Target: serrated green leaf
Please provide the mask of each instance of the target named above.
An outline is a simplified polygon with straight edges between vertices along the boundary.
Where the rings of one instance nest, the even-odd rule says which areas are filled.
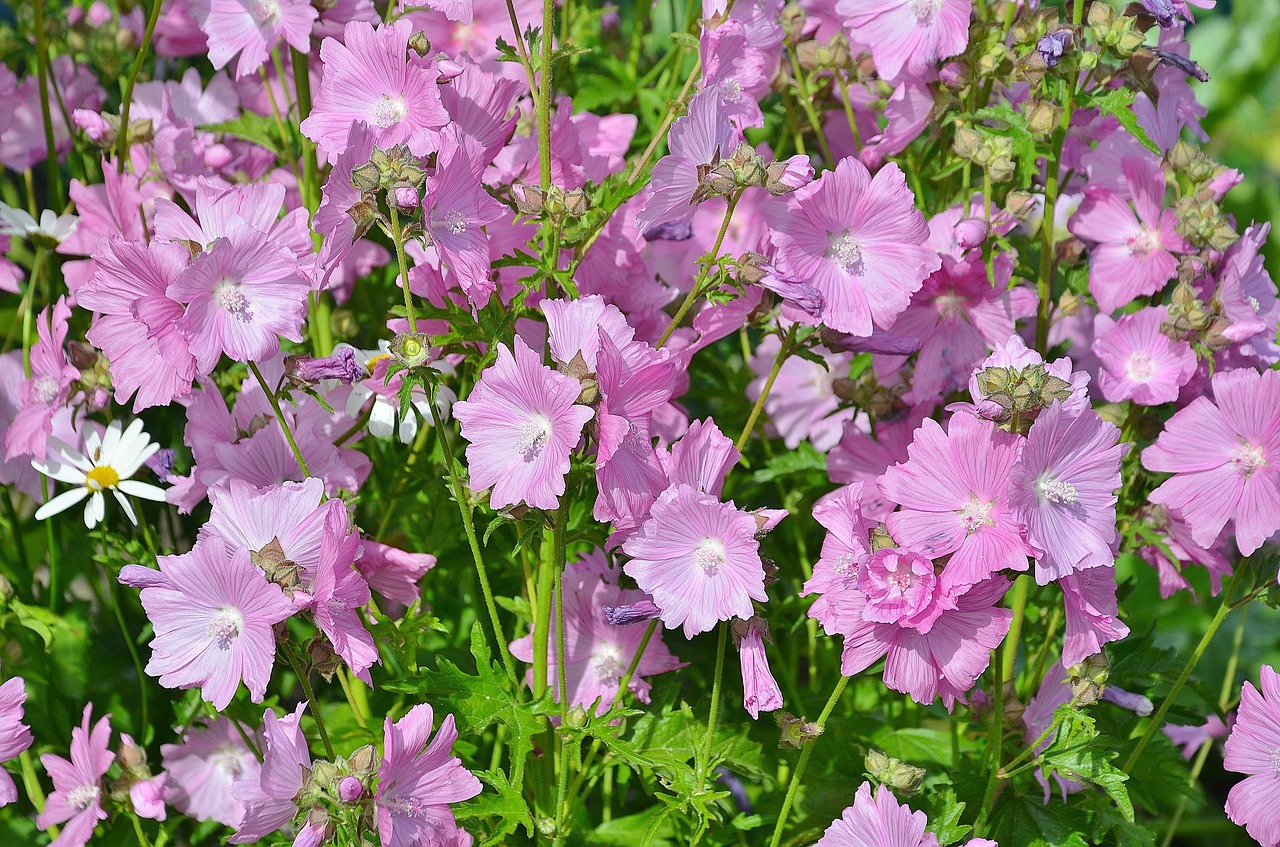
[[[488,786],[481,794],[456,807],[456,815],[461,820],[489,817],[497,818],[497,829],[487,833],[483,845],[501,844],[503,839],[522,826],[529,835],[533,835],[533,822],[528,807],[521,794],[508,780],[506,775],[500,771],[485,770],[474,773]]]
[[[764,483],[786,476],[814,472],[826,472],[826,457],[819,453],[807,442],[802,442],[796,450],[777,454],[762,467],[752,474],[753,482]]]
[[[1087,100],[1085,105],[1097,108],[1103,113],[1115,117],[1127,131],[1147,149],[1158,155],[1162,152],[1138,122],[1137,117],[1132,108],[1136,93],[1129,88],[1119,87],[1106,89],[1095,94]]]

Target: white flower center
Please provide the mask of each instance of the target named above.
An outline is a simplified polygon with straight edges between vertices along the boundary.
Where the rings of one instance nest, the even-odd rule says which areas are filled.
[[[34,379],[32,385],[36,401],[40,403],[47,404],[54,402],[58,396],[60,386],[57,378],[49,375],[41,375]]]
[[[968,535],[986,526],[994,525],[994,521],[990,514],[993,502],[982,503],[975,497],[971,497],[969,501],[958,513]]]
[[[516,449],[521,454],[525,461],[533,461],[539,455],[550,439],[552,432],[552,422],[544,413],[536,412],[530,420],[524,425],[516,442]]]
[[[1044,500],[1058,504],[1074,504],[1079,498],[1077,490],[1071,483],[1044,474],[1037,482],[1035,486],[1038,495]]]
[[[604,643],[592,655],[592,670],[600,681],[606,685],[616,685],[626,671],[626,664],[622,659],[621,651],[616,644]]]
[[[457,210],[451,210],[445,214],[443,219],[445,228],[450,232],[456,235],[464,234],[468,228],[468,222],[463,213]]]
[[[1248,302],[1255,314],[1260,313],[1261,309],[1261,305],[1259,301],[1256,297],[1247,295],[1246,298]]]
[[[237,638],[241,632],[244,622],[242,614],[235,607],[222,607],[211,618],[206,630],[206,635],[216,641],[219,649],[226,650],[230,649],[233,640]]]
[[[957,294],[952,290],[935,298],[935,307],[940,317],[946,319],[953,318],[962,315],[964,311],[963,307],[967,298]]]
[[[212,764],[220,772],[230,778],[233,782],[241,776],[243,771],[243,763],[240,753],[232,748],[220,748],[212,758]]]
[[[743,93],[743,85],[738,81],[733,79],[729,79],[719,83],[719,89],[722,99],[727,102],[738,102],[742,99]]]
[[[1242,474],[1247,478],[1257,471],[1267,466],[1268,461],[1261,445],[1255,445],[1242,441],[1238,447],[1232,452],[1230,463]]]
[[[394,97],[385,94],[373,107],[372,117],[375,125],[380,128],[388,128],[401,122],[409,112],[402,95]]]
[[[254,0],[250,5],[250,12],[256,23],[262,25],[279,22],[282,15],[282,9],[279,0]]]
[[[916,17],[919,22],[930,22],[936,15],[942,6],[943,0],[912,0],[911,4],[911,8]]]
[[[1126,245],[1131,253],[1145,255],[1162,248],[1159,232],[1151,230],[1145,226],[1140,226],[1137,230],[1129,234],[1126,240]]]
[[[726,560],[726,550],[722,541],[709,537],[704,537],[694,550],[694,560],[707,576],[715,576]]]
[[[855,570],[856,561],[853,553],[841,553],[833,562],[833,570],[838,574],[843,575],[847,575]]]
[[[861,247],[849,234],[846,233],[838,237],[833,237],[827,255],[832,258],[848,273],[860,273],[862,265],[862,258]]]
[[[1131,380],[1139,382],[1147,382],[1153,377],[1155,370],[1155,363],[1153,357],[1145,351],[1134,351],[1130,355],[1125,367],[1126,373]]]
[[[239,284],[232,280],[224,279],[215,286],[213,294],[220,307],[242,321],[248,321],[251,317],[248,306],[248,302]]]
[[[97,785],[82,785],[74,788],[67,794],[66,802],[77,812],[83,811],[96,803],[101,792]]]

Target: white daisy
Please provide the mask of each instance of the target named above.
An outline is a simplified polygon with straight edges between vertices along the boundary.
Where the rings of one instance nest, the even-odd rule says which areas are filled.
[[[51,210],[44,210],[38,221],[25,211],[8,206],[0,201],[0,235],[9,235],[26,239],[36,236],[43,236],[55,243],[60,243],[74,232],[79,220],[75,215],[65,215],[59,216]]]
[[[399,412],[398,398],[385,391],[379,393],[375,388],[380,387],[371,378],[379,361],[392,358],[389,341],[381,340],[377,350],[354,349],[356,361],[363,365],[370,378],[354,384],[348,397],[347,412],[351,417],[359,417],[368,401],[372,398],[367,427],[369,433],[377,438],[389,438],[396,434],[405,445],[411,443],[417,435],[420,416],[429,427],[432,422],[429,400],[424,390],[416,385],[411,392],[411,406],[418,414],[407,413],[397,428],[396,420]],[[442,418],[446,418],[453,403],[457,398],[452,390],[442,384],[437,391],[437,408]],[[436,361],[431,364],[432,368],[447,375],[453,375],[453,368],[444,361]]]
[[[49,438],[50,454],[58,456],[57,460],[45,462],[33,461],[32,466],[47,477],[76,487],[51,499],[36,511],[35,518],[41,520],[66,510],[88,497],[84,513],[85,525],[91,529],[103,519],[105,512],[104,491],[112,491],[131,521],[136,525],[138,520],[125,494],[160,502],[165,500],[164,491],[156,486],[131,479],[145,461],[161,449],[142,430],[142,419],[135,419],[125,431],[118,422],[112,422],[101,437],[92,429],[84,438],[85,455],[55,438]]]

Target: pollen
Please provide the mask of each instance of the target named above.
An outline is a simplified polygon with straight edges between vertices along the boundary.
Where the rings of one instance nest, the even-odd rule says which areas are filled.
[[[117,487],[120,481],[120,475],[113,467],[106,465],[93,467],[86,475],[85,486],[92,491],[100,491]]]

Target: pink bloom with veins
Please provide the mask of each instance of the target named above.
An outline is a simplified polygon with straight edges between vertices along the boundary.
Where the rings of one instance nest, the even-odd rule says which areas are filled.
[[[831,824],[814,847],[938,847],[939,842],[936,836],[926,830],[928,822],[925,812],[911,810],[909,806],[899,804],[891,790],[885,785],[878,786],[873,799],[870,782],[863,782],[858,789],[853,804],[844,810],[841,817]]]
[[[1190,345],[1183,341],[1174,341],[1161,333],[1161,326],[1168,316],[1168,307],[1155,307],[1124,315],[1115,321],[1103,313],[1096,316],[1094,351],[1102,362],[1098,385],[1108,402],[1131,400],[1137,405],[1152,406],[1177,401],[1181,387],[1191,379],[1196,370],[1196,356]]]
[[[937,61],[963,52],[968,43],[972,0],[840,0],[835,8],[848,19],[846,23],[852,41],[870,46],[877,71],[883,78],[892,82],[904,76],[920,78],[929,74]]]
[[[310,52],[310,31],[319,14],[308,0],[191,0],[192,15],[208,38],[208,56],[215,69],[223,68],[239,53],[235,74],[241,78],[254,73],[267,62],[272,50],[282,41],[305,54]]]
[[[1172,210],[1163,208],[1165,177],[1159,165],[1145,158],[1127,157],[1122,160],[1122,170],[1134,205],[1134,209],[1118,194],[1103,188],[1086,187],[1084,200],[1069,223],[1070,232],[1095,245],[1091,248],[1089,288],[1102,312],[1112,312],[1140,296],[1145,297],[1161,290],[1176,274],[1178,260],[1174,254],[1191,252],[1191,246],[1176,232],[1177,214]]]
[[[36,821],[42,831],[59,824],[63,828],[54,843],[57,847],[82,847],[90,838],[97,823],[109,817],[102,805],[102,779],[115,759],[108,747],[111,731],[109,716],[105,716],[90,728],[91,703],[85,707],[81,726],[73,728],[69,760],[53,754],[43,754],[39,759],[52,779],[54,787]]]
[[[257,782],[261,763],[246,743],[236,725],[223,714],[204,725],[198,725],[188,730],[178,743],[161,745],[162,763],[165,775],[164,801],[185,815],[197,821],[213,820],[231,827],[238,827],[244,815],[244,806],[231,790],[235,783],[242,780]],[[260,750],[263,742],[260,731],[248,731],[247,735]]]
[[[1236,824],[1244,826],[1252,838],[1264,845],[1280,844],[1280,809],[1275,801],[1280,782],[1275,763],[1280,756],[1280,676],[1270,665],[1260,668],[1259,680],[1261,692],[1249,681],[1244,683],[1235,724],[1225,744],[1223,763],[1226,770],[1248,776],[1230,789],[1226,804],[1226,815]]]
[[[300,727],[301,716],[307,705],[305,701],[298,704],[293,713],[279,718],[273,709],[266,709],[263,720],[263,762],[256,779],[251,775],[232,782],[230,793],[244,807],[244,814],[236,824],[236,833],[228,841],[234,844],[255,843],[288,824],[299,810],[296,801],[310,772],[312,762],[306,739]]]
[[[64,296],[51,307],[41,311],[36,321],[38,338],[30,353],[30,377],[23,382],[18,392],[21,405],[5,436],[6,460],[21,456],[45,457],[48,438],[53,429],[53,417],[69,401],[71,385],[80,377],[78,369],[71,365],[64,348],[71,308]]]
[[[0,763],[14,759],[31,746],[33,739],[30,729],[23,722],[23,705],[26,699],[25,684],[23,678],[15,677],[0,684]],[[11,777],[6,771],[0,770],[0,808],[18,799],[17,789]]]

